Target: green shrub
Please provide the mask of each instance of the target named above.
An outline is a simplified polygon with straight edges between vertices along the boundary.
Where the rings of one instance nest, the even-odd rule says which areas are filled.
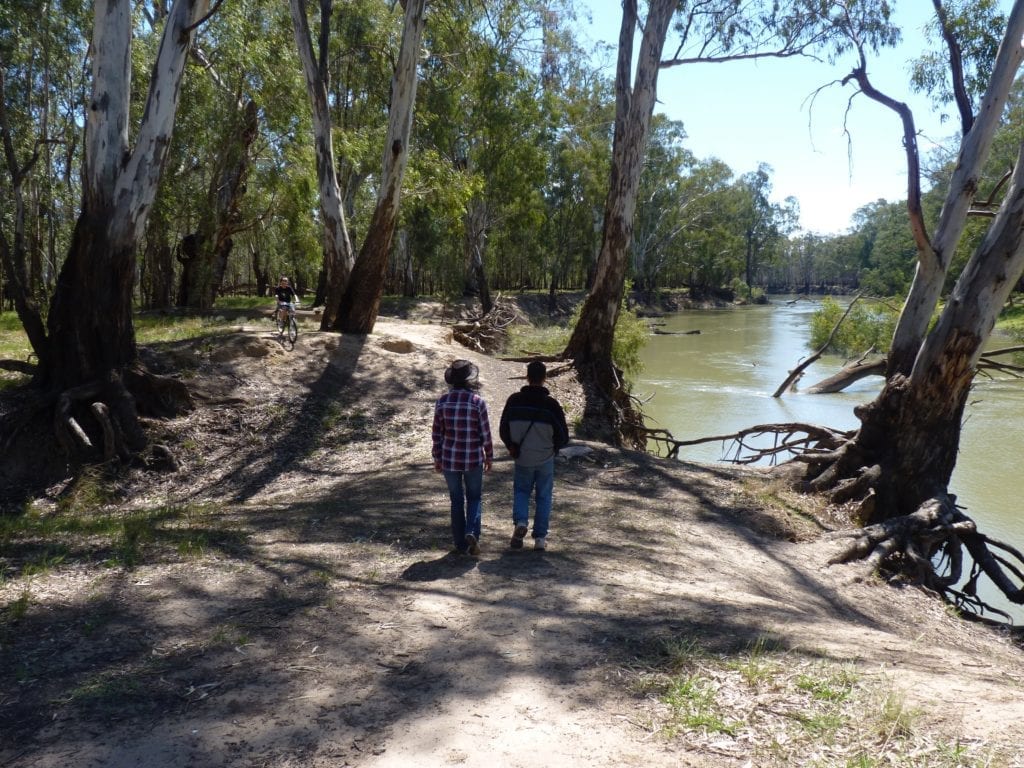
[[[512,326],[506,347],[508,351],[516,354],[553,356],[561,353],[566,347],[572,332],[579,320],[582,309],[580,302],[565,323],[540,326]],[[648,338],[648,329],[643,320],[623,303],[617,321],[612,351],[613,361],[628,377],[634,377],[642,371],[641,351]]]
[[[879,303],[869,304],[857,303],[843,321],[826,351],[840,355],[854,355],[861,354],[872,348],[881,354],[888,351],[899,314],[893,307]],[[820,308],[812,315],[810,345],[815,350],[824,345],[833,329],[847,309],[831,298],[824,298]]]

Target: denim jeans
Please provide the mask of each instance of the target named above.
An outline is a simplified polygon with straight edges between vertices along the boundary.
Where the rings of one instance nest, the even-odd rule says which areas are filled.
[[[513,483],[513,525],[528,525],[530,499],[531,493],[535,491],[535,510],[533,530],[533,539],[547,537],[553,498],[554,472],[554,457],[540,465],[531,467],[515,465]]]
[[[465,551],[467,547],[465,536],[472,533],[479,541],[481,533],[483,466],[465,471],[444,471],[444,475],[448,486],[451,503],[451,528],[454,545],[457,550]]]

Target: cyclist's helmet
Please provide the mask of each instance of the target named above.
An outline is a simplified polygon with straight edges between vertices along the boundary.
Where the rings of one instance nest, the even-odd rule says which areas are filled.
[[[284,276],[281,276],[279,282],[286,284],[290,282],[288,277]]]

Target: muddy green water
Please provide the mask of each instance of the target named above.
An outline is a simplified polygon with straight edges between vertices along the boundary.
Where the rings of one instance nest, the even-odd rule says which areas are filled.
[[[815,299],[787,303],[787,297],[774,297],[772,305],[681,312],[659,320],[658,330],[669,332],[701,331],[691,335],[652,335],[642,354],[644,369],[633,387],[639,397],[652,396],[644,408],[655,426],[665,427],[679,440],[727,434],[761,423],[806,422],[847,429],[859,425],[852,412],[855,405],[872,400],[880,388],[880,378],[864,379],[841,394],[811,395],[790,392],[777,399],[771,396],[793,367],[812,352],[808,346],[810,316],[819,305]],[[968,405],[957,466],[950,486],[961,504],[987,534],[1024,549],[1024,519],[1020,507],[1024,476],[1020,458],[1024,452],[1024,381],[992,382],[978,377]],[[715,442],[680,450],[681,459],[709,463],[727,461],[730,446]],[[838,371],[844,360],[828,356],[810,367],[797,387],[808,386]],[[1016,608],[1012,611],[1018,623],[1024,623],[1024,610]],[[982,593],[1005,609],[1007,605],[986,590]],[[995,338],[992,346],[1007,346],[1010,340]]]

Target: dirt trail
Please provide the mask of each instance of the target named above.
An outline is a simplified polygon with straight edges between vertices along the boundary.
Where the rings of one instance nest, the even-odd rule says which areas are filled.
[[[993,632],[960,623],[916,591],[851,580],[849,570],[823,567],[830,545],[826,539],[796,543],[766,535],[785,515],[761,506],[765,478],[757,472],[682,464],[594,445],[590,454],[559,462],[550,546],[546,553],[509,551],[511,463],[503,456],[485,482],[483,553],[478,560],[448,554],[447,493],[430,466],[429,419],[448,361],[469,356],[481,369],[495,430],[503,399],[521,385],[522,366],[479,356],[452,344],[439,326],[384,320],[369,339],[303,334],[295,351],[283,350],[264,328],[247,328],[218,349],[219,361],[202,361],[194,384],[205,404],[182,425],[197,438],[186,472],[192,483],[134,488],[133,505],[187,504],[189,540],[203,539],[199,556],[165,530],[168,547],[131,570],[70,566],[0,584],[0,606],[31,593],[31,608],[5,635],[0,660],[0,766],[52,766],[273,766],[391,768],[414,766],[507,767],[845,765],[858,741],[808,736],[800,718],[814,706],[793,676],[830,681],[848,672],[857,694],[896,693],[915,714],[914,738],[862,737],[878,754],[909,760],[912,748],[932,757],[941,745],[961,743],[1001,765],[1024,765],[1024,665],[1019,651]],[[685,724],[669,695],[683,675],[711,686],[727,731]],[[555,394],[573,404],[572,384],[554,380]],[[853,714],[873,711],[866,697]]]

